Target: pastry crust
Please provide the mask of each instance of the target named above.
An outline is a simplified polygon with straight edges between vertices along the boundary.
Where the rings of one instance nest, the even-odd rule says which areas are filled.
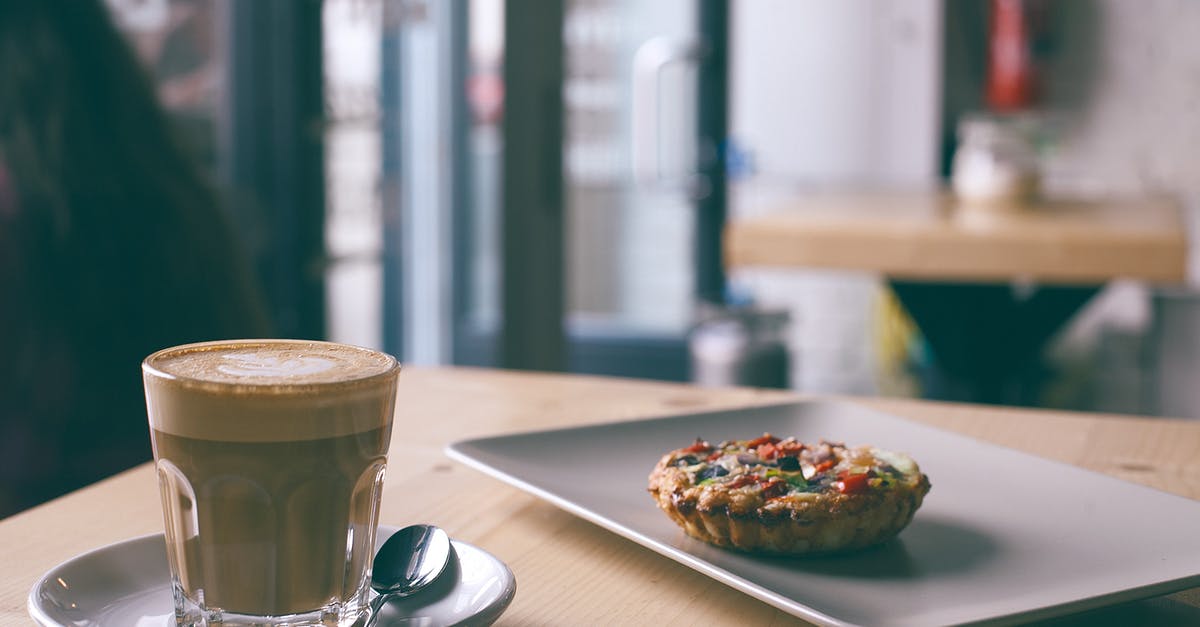
[[[810,446],[790,438],[783,440],[766,434],[753,440],[728,441],[714,446],[702,440],[662,456],[649,477],[649,490],[660,508],[692,537],[720,546],[754,552],[797,555],[839,552],[867,547],[888,540],[908,525],[931,485],[914,461],[905,455],[867,446],[850,449],[839,443],[822,441]]]

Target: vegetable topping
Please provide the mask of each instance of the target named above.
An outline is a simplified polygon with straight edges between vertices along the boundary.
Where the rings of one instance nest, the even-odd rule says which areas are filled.
[[[797,493],[829,490],[849,495],[866,493],[873,489],[885,489],[895,485],[903,473],[896,466],[904,467],[902,456],[867,447],[848,449],[842,443],[822,441],[815,445],[807,445],[792,438],[781,439],[766,433],[761,437],[746,441],[726,441],[714,446],[699,437],[692,445],[677,451],[671,465],[680,467],[692,477],[695,485],[704,486],[717,484],[726,489],[742,489],[761,490],[762,497],[769,500]]]

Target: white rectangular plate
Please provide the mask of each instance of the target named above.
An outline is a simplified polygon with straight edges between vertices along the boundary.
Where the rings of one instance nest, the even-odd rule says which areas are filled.
[[[450,456],[792,614],[820,624],[893,626],[1026,621],[1198,586],[1200,582],[1200,503],[1081,469],[918,424],[849,403],[817,401],[526,433],[456,442],[446,449]],[[647,489],[647,476],[661,455],[702,437],[712,442],[756,437],[765,432],[814,442],[822,438],[910,453],[932,481],[932,489],[910,526],[896,539],[880,547],[844,556],[813,558],[762,558],[717,548],[689,538],[657,508]]]

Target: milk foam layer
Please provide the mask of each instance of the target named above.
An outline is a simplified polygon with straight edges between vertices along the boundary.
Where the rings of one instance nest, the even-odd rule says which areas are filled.
[[[254,386],[303,385],[351,382],[383,374],[396,367],[396,361],[388,355],[367,349],[334,343],[264,340],[260,341],[207,343],[183,346],[156,353],[146,360],[148,366],[171,376],[194,381]]]
[[[151,427],[174,435],[213,440],[252,442],[311,439],[336,436],[376,429],[390,423],[399,366],[392,356],[367,349],[334,343],[286,340],[245,340],[194,344],[167,349],[149,356],[142,365]]]

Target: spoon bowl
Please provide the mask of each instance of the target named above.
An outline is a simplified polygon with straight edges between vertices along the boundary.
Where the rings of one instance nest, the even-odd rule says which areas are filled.
[[[379,615],[379,611],[388,600],[411,595],[432,583],[445,571],[451,555],[451,542],[445,531],[433,525],[418,524],[406,527],[394,533],[380,548],[375,557],[371,586],[377,593],[370,606],[370,616],[366,624],[373,625]]]

